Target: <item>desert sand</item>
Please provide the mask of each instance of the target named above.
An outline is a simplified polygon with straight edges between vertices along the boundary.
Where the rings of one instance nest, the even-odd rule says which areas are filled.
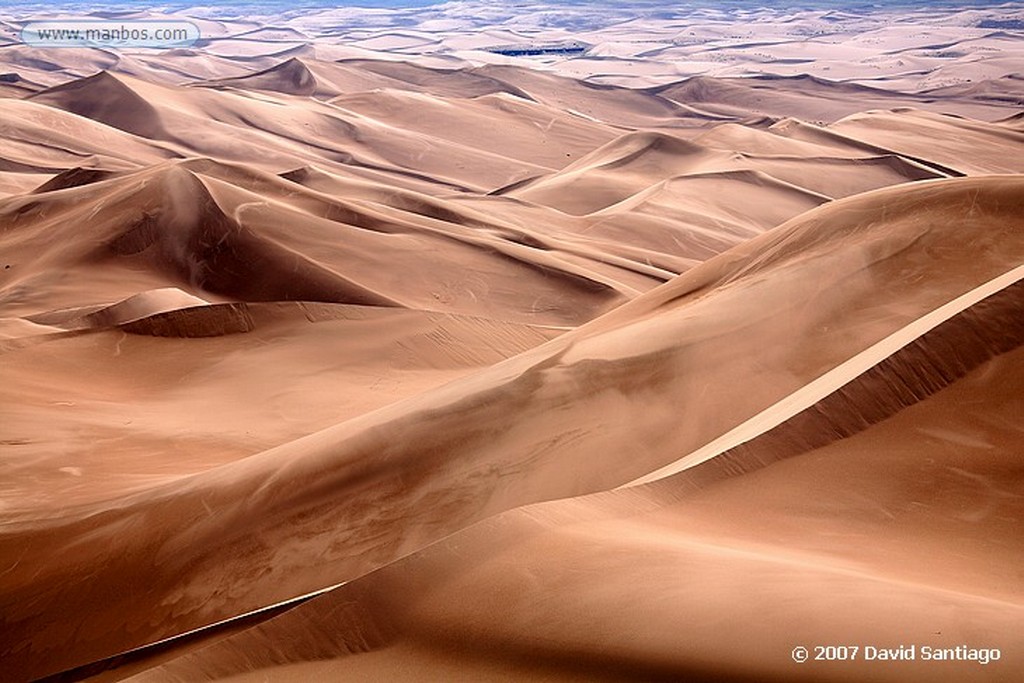
[[[813,7],[697,4],[685,12],[626,3],[597,14],[578,4],[454,3],[391,7],[118,9],[0,7],[0,676],[3,680],[338,681],[1021,681],[1024,670],[1024,79],[1024,4]],[[37,47],[20,41],[21,25],[45,17],[191,20],[203,33],[196,45],[171,50]],[[857,647],[841,661],[816,660],[817,646]]]

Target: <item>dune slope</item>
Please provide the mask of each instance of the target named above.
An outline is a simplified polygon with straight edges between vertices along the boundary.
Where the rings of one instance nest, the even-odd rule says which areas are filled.
[[[745,2],[665,5],[563,3],[517,10],[494,3],[385,3],[388,7],[282,7],[108,8],[87,17],[118,22],[184,18],[202,31],[194,45],[165,50],[102,46],[50,49],[23,44],[24,8],[0,7],[0,673],[4,681],[606,680],[1019,682],[1023,678],[1021,390],[1024,385],[1024,201],[1020,2],[760,8]],[[998,661],[926,661],[923,648],[1000,648]],[[794,662],[794,647],[858,645],[858,659]],[[879,662],[867,649],[914,646],[916,658]]]
[[[123,498],[115,508],[87,504],[64,510],[59,518],[7,524],[0,541],[6,549],[31,548],[40,556],[61,553],[67,564],[13,569],[3,601],[11,633],[31,633],[33,650],[52,647],[49,673],[364,574],[478,520],[519,505],[599,491],[624,484],[694,451],[884,338],[960,296],[1013,269],[1022,256],[1021,183],[1014,176],[941,181],[874,192],[824,206],[710,260],[669,283],[553,341],[456,382],[252,456]],[[39,628],[48,610],[96,603],[101,592],[105,607],[80,624],[67,619]],[[103,636],[68,648],[63,633],[83,628]],[[128,599],[147,620],[119,626]],[[9,640],[3,649],[27,663],[27,641]],[[794,296],[811,281],[819,292],[813,301]],[[71,575],[95,571],[93,582],[74,585]],[[119,553],[112,557],[101,538],[117,536]],[[108,588],[126,580],[139,588],[114,594]],[[40,595],[40,581],[53,589]]]

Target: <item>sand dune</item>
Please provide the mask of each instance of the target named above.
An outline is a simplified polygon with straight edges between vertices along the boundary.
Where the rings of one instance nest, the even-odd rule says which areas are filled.
[[[652,254],[664,253],[679,254],[701,261],[724,251],[832,198],[784,182],[759,171],[738,170],[681,175],[660,182],[617,203],[590,214],[584,228],[586,237],[602,237],[613,242],[648,247]],[[748,199],[742,206],[728,205],[718,198],[739,194]]]
[[[38,102],[79,115],[144,138],[162,138],[168,135],[161,124],[158,111],[142,97],[107,72],[101,71],[97,75],[62,84],[30,96],[29,100]]]
[[[149,588],[132,603],[151,620],[105,636],[99,647],[82,641],[78,651],[53,651],[54,669],[79,664],[250,609],[365,573],[471,522],[516,505],[596,491],[624,483],[667,463],[664,456],[697,448],[880,339],[966,291],[1012,268],[1020,259],[1020,181],[1009,177],[929,183],[915,190],[897,188],[827,205],[690,270],[686,275],[557,340],[472,377],[209,472],[158,486],[122,501],[118,509],[67,508],[60,519],[7,525],[2,542],[9,547],[37,547],[40,554],[87,528],[95,543],[75,547],[75,567],[92,566],[111,576],[134,576]],[[99,540],[128,523],[153,529],[136,539],[144,545],[111,558]],[[271,573],[243,583],[239,572],[289,537],[287,555],[274,554]],[[9,576],[8,615],[29,614],[19,590],[21,571]],[[47,602],[66,606],[95,600],[81,585],[71,593],[53,592]],[[879,277],[912,281],[924,276],[929,286],[904,289],[880,286]],[[792,294],[810,280],[821,291],[812,308]],[[124,609],[108,598],[110,618],[94,611],[90,618],[107,622]],[[134,562],[162,547],[159,568]],[[247,587],[227,601],[216,586]],[[61,586],[60,567],[49,567],[47,584]],[[750,376],[750,362],[759,369],[759,385],[735,381]],[[515,428],[501,430],[502,415],[517,414]],[[799,344],[772,345],[772,338],[793,339],[797,328]],[[689,406],[682,416],[677,409],[652,411],[651,406]],[[388,453],[370,464],[361,453]],[[966,229],[975,237],[964,248],[960,238]],[[867,290],[888,294],[873,300],[862,296]],[[823,278],[844,283],[843,288],[825,287]],[[634,456],[625,462],[617,454],[628,448]],[[719,340],[729,332],[735,341],[726,347]],[[923,211],[942,219],[922,222]],[[718,382],[713,393],[708,390],[711,374]],[[743,340],[762,351],[743,350]]]
[[[39,174],[35,180],[36,185],[48,180],[56,173],[78,166],[115,170],[137,167],[141,164],[154,163],[172,157],[173,153],[145,142],[116,129],[70,113],[27,100],[1,100],[0,105],[4,111],[5,118],[3,132],[4,143],[3,158],[4,169]]]
[[[755,115],[778,116],[799,116],[808,120],[824,122],[836,120],[847,114],[875,108],[891,108],[900,104],[903,96],[894,92],[853,84],[832,82],[808,75],[787,77],[761,76],[739,79],[718,79],[706,77],[695,77],[679,83],[658,88],[654,91],[662,97],[678,103],[692,105],[713,114],[740,117]]]
[[[481,150],[492,148],[495,138],[500,137],[504,143],[504,156],[550,169],[558,169],[613,138],[617,131],[550,107],[541,106],[508,93],[489,94],[467,99],[448,100],[433,96],[400,91],[376,91],[334,98],[331,102],[342,109],[400,126],[405,130],[413,130]],[[456,127],[446,125],[457,108],[460,125]]]
[[[900,152],[936,162],[967,174],[1004,173],[1020,173],[1021,163],[1019,159],[1005,154],[1006,148],[1020,143],[1021,137],[1018,132],[1001,130],[966,120],[920,112],[902,111],[855,115],[836,123],[832,128],[837,132]],[[930,145],[918,145],[904,133],[912,131],[916,133],[930,130]]]
[[[760,172],[782,183],[800,188],[811,194],[832,198],[839,198],[906,181],[942,177],[942,172],[892,154],[868,157],[860,156],[849,158],[844,156],[796,157],[790,154],[764,155],[713,149],[664,133],[628,133],[553,175],[517,185],[508,192],[514,196],[577,215],[592,213],[618,203],[666,178],[738,171]]]
[[[1021,548],[1012,520],[1021,514],[1012,434],[997,444],[968,440],[981,429],[975,420],[1012,422],[1020,403],[999,387],[1020,358],[1019,350],[988,362],[939,394],[902,411],[895,417],[828,446],[801,453],[762,470],[693,489],[670,481],[658,486],[528,507],[498,516],[247,631],[192,652],[128,680],[298,680],[311,677],[417,679],[466,675],[478,680],[675,680],[858,680],[869,672],[873,680],[924,680],[933,675],[935,663],[912,661],[870,665],[795,664],[787,655],[795,643],[854,640],[896,649],[910,631],[930,648],[951,648],[984,635],[986,644],[1017,652],[1021,640],[1013,625],[1022,618],[1014,572]],[[1017,660],[982,667],[973,662],[948,662],[942,675],[952,680],[1011,681]],[[728,620],[731,636],[747,644],[737,653],[734,642],[709,637],[708,630],[732,610],[738,595],[757,606],[760,619]],[[901,561],[909,549],[931,558],[927,567]],[[844,550],[866,535],[874,540],[871,549]],[[809,591],[832,599],[807,600]],[[835,509],[843,509],[843,522],[835,522]]]
[[[292,58],[270,68],[251,75],[241,76],[231,79],[209,82],[205,85],[235,86],[243,89],[256,90],[267,90],[284,94],[301,95],[312,95],[318,91],[318,85],[317,80],[313,73],[298,59]]]
[[[1019,681],[1021,674],[1021,415],[1024,234],[1019,6],[757,8],[739,3],[660,9],[563,3],[526,12],[472,0],[404,7],[256,8],[244,19],[225,9],[127,9],[90,15],[120,21],[185,17],[203,30],[197,44],[171,50],[30,47],[20,42],[21,17],[0,9],[0,658],[4,680],[428,680]],[[792,648],[832,644],[865,647],[856,661],[795,663]],[[923,647],[1000,648],[998,662],[925,661]],[[914,661],[868,661],[865,648],[913,645]]]

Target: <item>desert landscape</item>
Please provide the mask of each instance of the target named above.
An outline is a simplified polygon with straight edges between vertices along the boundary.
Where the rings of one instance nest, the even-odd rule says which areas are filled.
[[[0,3],[0,681],[1021,681],[1024,676],[1024,3],[649,2],[323,2],[301,7],[274,1],[193,5]],[[186,22],[200,38],[164,48],[118,45],[45,46],[28,31],[38,20],[145,26],[147,22]]]

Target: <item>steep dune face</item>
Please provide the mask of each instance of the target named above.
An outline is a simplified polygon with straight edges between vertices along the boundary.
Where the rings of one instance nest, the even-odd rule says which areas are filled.
[[[399,126],[404,130],[415,131],[472,148],[499,151],[504,156],[552,170],[561,168],[616,136],[618,132],[611,128],[507,93],[492,94],[473,98],[441,98],[435,95],[412,93],[399,90],[375,90],[331,99],[331,103],[341,109]],[[504,143],[499,150],[494,144],[495,139],[501,139]],[[459,126],[451,125],[452,119],[457,116]]]
[[[968,174],[1007,173],[1020,173],[1021,161],[1014,155],[1006,155],[1005,150],[1021,143],[1024,138],[1021,133],[961,119],[924,112],[902,111],[882,112],[853,115],[835,123],[831,128],[837,132],[905,154],[933,161]],[[913,136],[926,132],[929,143],[923,144]]]
[[[35,189],[33,193],[41,193],[85,185],[112,177],[112,172],[99,169],[88,169],[80,167],[74,167],[58,174]]]
[[[244,229],[221,210],[199,179],[188,173],[173,168],[166,175],[157,178],[157,194],[164,193],[162,211],[154,217],[146,214],[107,246],[118,257],[132,257],[138,254],[152,267],[169,270],[178,278],[202,290],[244,301],[317,301],[377,305],[397,305],[386,297],[351,282],[347,278]]]
[[[527,94],[500,79],[475,69],[448,68],[434,68],[416,64],[406,60],[395,61],[361,60],[344,60],[343,64],[353,66],[389,80],[395,84],[404,84],[405,88],[420,91],[427,91],[441,96],[474,97],[504,92],[529,98]]]
[[[0,97],[20,97],[28,95],[41,89],[39,85],[26,80],[17,73],[0,73]]]
[[[675,119],[688,117],[690,113],[676,104],[651,93],[639,92],[630,89],[616,88],[542,73],[537,71],[497,65],[490,65],[478,68],[475,73],[483,74],[509,84],[536,101],[585,117],[609,124],[634,128],[671,124]],[[695,116],[697,120],[707,121],[705,117]]]
[[[279,103],[208,88],[189,88],[148,82],[104,72],[36,94],[28,101],[47,105],[149,140],[161,156],[204,156],[250,163],[279,173],[315,159],[329,167],[367,169],[397,178],[409,177],[429,186],[491,189],[524,177],[552,170],[527,153],[514,162],[495,152],[489,142],[479,141],[474,145],[451,145],[451,141],[433,134],[349,113],[316,100],[294,101],[287,112]],[[250,87],[293,97],[304,94],[303,85],[296,86],[289,79],[305,82],[297,60],[273,67],[270,71],[246,77],[257,79]],[[574,129],[596,129],[585,121],[567,121],[560,128],[571,143]],[[530,145],[540,147],[546,143],[546,131],[531,127]],[[581,153],[578,140],[563,153]],[[256,157],[250,152],[255,148],[263,152]],[[507,149],[519,147],[510,140]]]
[[[723,180],[740,171],[755,172],[817,196],[840,198],[903,182],[960,175],[939,164],[923,163],[913,156],[904,156],[885,147],[833,135],[831,129],[816,137],[800,123],[739,134],[729,125],[717,127],[691,141],[662,133],[629,133],[601,147],[558,172],[510,187],[502,193],[576,215],[595,213],[635,195],[669,177],[722,174]],[[987,124],[976,129],[976,144],[995,157],[1007,133]],[[929,158],[936,155],[913,150]],[[955,134],[955,122],[948,133]],[[940,128],[947,122],[938,120]]]
[[[646,247],[654,253],[680,254],[701,261],[724,251],[830,199],[760,172],[743,170],[685,174],[659,183],[606,208],[588,215],[581,230],[589,237],[601,236],[614,242]],[[741,205],[724,203],[720,199],[728,196],[743,196],[747,200]]]
[[[82,508],[58,521],[9,527],[2,542],[9,547],[37,547],[39,553],[74,552],[76,567],[93,566],[105,577],[133,575],[149,587],[133,604],[161,626],[108,632],[103,642],[54,653],[55,670],[226,617],[243,605],[254,608],[367,572],[481,518],[526,503],[608,489],[677,460],[909,323],[1019,264],[1022,254],[1021,185],[1015,177],[945,181],[873,193],[824,207],[736,248],[570,334],[457,383],[226,466],[138,494],[116,511]],[[127,542],[141,545],[114,558],[102,551],[103,543],[67,548],[62,540],[86,533],[99,540],[127,524],[151,530]],[[16,632],[36,632],[27,603],[31,583],[15,569],[5,603]],[[93,602],[89,587],[78,585],[73,594],[55,588],[45,599],[51,606]],[[116,598],[109,601],[109,618],[95,612],[93,618],[109,625],[120,609]],[[254,562],[271,569],[260,578],[243,579]],[[64,586],[60,567],[50,567],[47,585]],[[159,569],[137,561],[161,548]],[[229,603],[213,587],[229,585],[236,591]],[[811,282],[818,293],[811,301],[801,295]],[[8,641],[4,649],[15,653],[25,646]],[[102,590],[108,580],[96,580],[93,590]]]
[[[139,293],[124,300],[89,313],[80,319],[83,324],[98,327],[115,326],[140,320],[147,317],[170,311],[209,305],[207,301],[189,294],[177,288],[166,288]],[[36,315],[36,320],[43,321]]]
[[[105,286],[117,286],[115,276],[128,271],[135,276],[120,285],[131,288],[143,273],[191,288],[244,301],[292,300],[397,305],[387,297],[371,291],[326,268],[243,227],[223,211],[196,176],[175,165],[106,183],[107,192],[97,199],[95,184],[8,206],[7,215],[12,221],[4,240],[7,253],[21,274],[19,287],[35,282],[52,284],[33,288],[34,296],[20,304],[37,306],[47,301],[47,296],[64,298],[71,274],[68,269],[82,269],[102,277]],[[84,235],[76,228],[87,215],[93,230]],[[60,306],[59,299],[51,299],[51,305]]]
[[[33,95],[28,99],[80,115],[144,138],[157,139],[165,137],[166,133],[158,112],[152,105],[116,77],[104,70],[95,75],[51,88]]]
[[[983,665],[970,661],[943,662],[942,680],[1012,681],[1022,637],[1012,626],[1024,616],[1017,597],[1016,561],[1022,550],[1015,523],[1021,514],[1020,465],[1014,454],[1020,434],[1013,421],[1022,407],[1014,389],[1022,383],[1020,348],[985,363],[944,390],[852,435],[741,477],[736,471],[693,490],[686,472],[659,485],[528,507],[500,515],[258,626],[128,679],[148,681],[324,677],[410,679],[467,675],[479,680],[506,680],[510,669],[519,680],[702,680],[897,681],[930,679],[938,664],[920,660],[890,662],[794,663],[788,654],[795,645],[824,641],[868,643],[875,648],[898,648],[910,634],[927,648],[952,648],[966,644],[1001,649],[1008,661]],[[757,609],[758,619],[726,619],[738,597]],[[1005,424],[998,439],[980,436],[989,424]]]
[[[579,264],[529,240],[519,229],[493,218],[419,196],[377,191],[374,203],[355,202],[298,187],[284,180],[210,162],[194,161],[157,168],[108,182],[99,196],[94,185],[7,202],[12,227],[4,241],[15,269],[8,287],[25,287],[26,282],[52,283],[38,288],[20,305],[55,308],[66,305],[68,268],[88,268],[81,276],[92,279],[105,298],[127,296],[139,282],[160,282],[245,301],[299,300],[392,305],[401,301],[428,308],[482,314],[521,309],[520,317],[542,322],[576,321],[633,290],[631,276],[597,262]],[[423,264],[412,250],[416,247],[443,248],[434,264]],[[525,280],[535,284],[533,298],[524,301],[515,284]],[[96,225],[88,237],[81,235],[75,226],[84,219]],[[398,281],[387,268],[402,263],[408,277]],[[107,269],[89,269],[89,264],[103,262]],[[493,290],[489,301],[479,295]],[[53,235],[65,237],[54,245]]]
[[[581,215],[596,211],[616,203],[654,184],[660,179],[706,167],[714,162],[716,154],[692,143],[662,133],[629,133],[598,149],[554,175],[515,189],[509,194],[521,199],[550,206],[570,214]]]
[[[992,101],[1005,102],[1012,105],[1019,105],[1024,97],[1024,75],[1018,74],[1010,74],[997,78],[988,78],[976,83],[965,83],[926,90],[923,94],[941,97],[952,95],[963,96],[983,101]]]
[[[176,289],[144,292],[114,305],[55,311],[25,319],[6,320],[0,344],[5,357],[4,415],[10,440],[3,454],[2,501],[6,522],[51,517],[51,507],[104,503],[168,480],[239,459],[417,393],[526,350],[557,335],[560,330],[401,309],[304,303],[207,304]]]
[[[795,116],[812,121],[829,122],[866,109],[889,108],[906,104],[906,96],[890,91],[849,83],[834,83],[805,74],[800,76],[780,77],[761,75],[747,78],[722,80],[705,77],[696,77],[655,89],[657,95],[674,102],[693,105],[712,114],[731,116]]]
[[[268,69],[250,75],[210,82],[203,84],[209,86],[218,86],[237,87],[247,90],[265,90],[284,94],[310,96],[318,92],[318,83],[316,77],[300,59],[290,58]]]
[[[111,170],[135,169],[145,164],[157,163],[175,156],[174,152],[120,130],[54,107],[30,100],[0,100],[0,109],[3,113],[4,122],[0,135],[4,141],[3,164],[7,170],[22,170],[36,173],[37,185],[49,180],[55,174],[79,166],[93,167]]]

